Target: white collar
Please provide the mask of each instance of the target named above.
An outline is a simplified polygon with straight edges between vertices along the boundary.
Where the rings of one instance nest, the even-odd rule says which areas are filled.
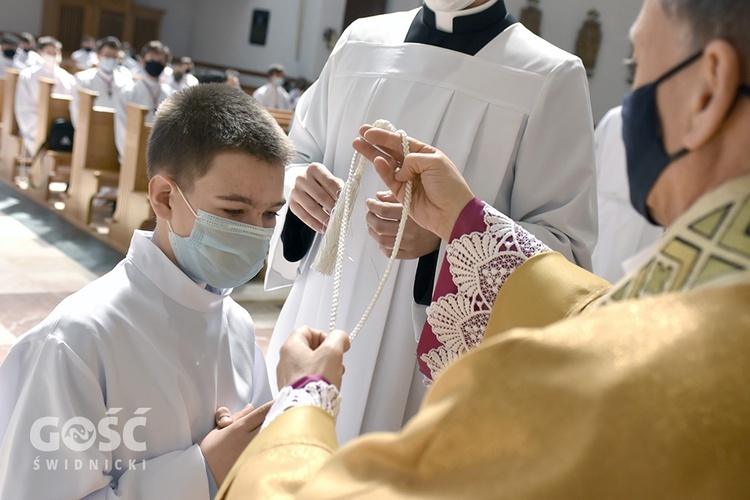
[[[453,31],[453,22],[455,18],[479,13],[489,8],[499,0],[489,0],[488,2],[473,8],[450,12],[433,11],[435,15],[435,19],[436,27],[441,31],[452,33]]]
[[[205,312],[213,312],[221,309],[223,300],[231,293],[232,289],[221,290],[221,295],[205,289],[205,285],[198,284],[191,279],[164,254],[151,240],[153,232],[136,230],[133,235],[127,257],[143,274],[150,281],[166,295],[184,306],[194,310]]]

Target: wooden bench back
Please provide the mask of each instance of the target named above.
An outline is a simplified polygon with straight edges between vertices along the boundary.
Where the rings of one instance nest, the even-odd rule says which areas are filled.
[[[3,134],[18,136],[18,126],[16,120],[14,109],[16,88],[19,74],[19,71],[14,69],[6,69],[6,74],[4,82],[2,114]]]
[[[294,111],[290,110],[268,109],[269,114],[274,118],[282,129],[287,133],[289,132]]]
[[[96,92],[86,89],[78,89],[78,114],[73,151],[73,168],[84,168],[98,171],[119,172],[120,168],[114,137],[114,110],[106,108],[94,107],[94,102],[97,96]]]
[[[52,94],[52,92],[55,82],[51,79],[41,77],[39,80],[40,88],[39,101],[37,109],[37,126],[35,142],[35,152],[46,140],[49,134],[52,123],[56,120],[61,118],[66,120],[70,120],[70,113],[69,108],[72,97],[67,95]]]

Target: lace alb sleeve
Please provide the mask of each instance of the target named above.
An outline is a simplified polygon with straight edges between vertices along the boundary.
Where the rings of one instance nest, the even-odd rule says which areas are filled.
[[[450,363],[464,353],[476,347],[482,342],[494,303],[502,286],[513,271],[531,257],[551,249],[519,225],[492,207],[475,198],[463,210],[454,228],[435,290],[432,303],[427,312],[427,320],[420,339],[417,352],[421,372],[430,380],[434,380],[435,376]]]

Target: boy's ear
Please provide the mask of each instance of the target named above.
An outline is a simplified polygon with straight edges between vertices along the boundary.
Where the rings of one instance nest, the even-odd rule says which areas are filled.
[[[150,179],[148,187],[148,194],[150,203],[154,212],[158,219],[171,220],[172,216],[172,211],[170,199],[172,193],[175,188],[171,180],[162,174],[157,174]]]

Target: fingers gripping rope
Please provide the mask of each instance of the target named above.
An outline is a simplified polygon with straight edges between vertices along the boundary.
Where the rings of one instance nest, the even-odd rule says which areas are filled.
[[[358,194],[362,175],[367,161],[362,155],[355,153],[352,159],[348,177],[342,195],[337,202],[319,252],[312,268],[324,274],[330,275],[333,271],[334,280],[332,304],[330,322],[330,330],[335,329],[336,325],[342,271],[345,252],[346,239],[353,206]],[[354,340],[372,311],[387,281],[400,248],[412,198],[412,182],[408,181],[405,186],[405,193],[401,217],[394,246],[385,271],[373,298],[359,322],[350,333],[350,341]],[[374,123],[375,127],[398,133],[402,136],[402,145],[404,157],[410,153],[407,134],[402,130],[396,130],[394,126],[386,120],[379,120]]]

